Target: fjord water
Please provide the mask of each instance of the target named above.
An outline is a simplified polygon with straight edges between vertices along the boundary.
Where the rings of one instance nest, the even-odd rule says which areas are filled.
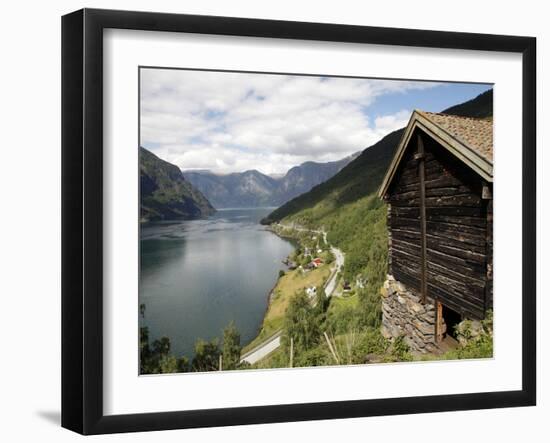
[[[170,337],[172,353],[177,356],[185,355],[192,359],[194,344],[197,338],[210,339],[221,337],[223,328],[233,320],[241,334],[241,343],[245,344],[255,337],[266,310],[268,294],[277,281],[279,269],[285,269],[281,261],[294,249],[291,243],[277,236],[259,224],[259,220],[271,212],[273,208],[255,208],[251,209],[225,209],[204,220],[161,222],[142,225],[140,232],[140,278],[139,303],[145,304],[145,315],[140,317],[140,326],[148,326],[150,341],[165,336]]]

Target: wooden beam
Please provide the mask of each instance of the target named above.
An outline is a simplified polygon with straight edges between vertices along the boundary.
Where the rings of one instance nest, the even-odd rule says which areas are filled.
[[[336,364],[339,365],[340,363],[340,361],[337,354],[335,349],[332,344],[331,341],[328,336],[327,332],[325,330],[324,335],[325,338],[330,351],[334,359]]]
[[[426,201],[425,178],[425,156],[424,145],[421,134],[417,134],[417,153],[414,158],[419,161],[418,168],[420,187],[420,214],[421,236],[421,285],[420,290],[422,299],[422,303],[426,304],[427,296],[427,265],[426,261],[427,255],[426,215]]]
[[[434,299],[435,307],[435,326],[434,337],[435,343],[437,343],[441,342],[442,336],[442,307],[443,305],[436,299]]]

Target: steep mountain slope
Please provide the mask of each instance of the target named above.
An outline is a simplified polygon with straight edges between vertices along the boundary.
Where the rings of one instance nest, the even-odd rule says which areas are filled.
[[[359,152],[340,160],[326,163],[320,163],[311,161],[292,168],[279,180],[278,193],[278,205],[282,204],[310,190],[315,186],[329,179],[357,157],[360,153]]]
[[[481,94],[473,99],[458,105],[446,109],[443,113],[465,117],[484,118],[489,117],[493,115],[493,89]]]
[[[295,197],[310,190],[314,186],[330,178],[356,157],[358,153],[337,161],[324,163],[312,162],[307,162],[292,168],[283,176],[275,178],[264,174],[256,170],[251,170],[240,173],[235,173],[224,175],[217,175],[207,171],[184,171],[185,178],[201,191],[216,208],[274,206],[278,206]]]
[[[391,133],[374,145],[364,150],[356,159],[351,162],[338,173],[326,181],[314,187],[308,192],[303,194],[281,206],[266,217],[261,223],[267,224],[312,207],[321,202],[330,195],[331,201],[325,201],[333,207],[355,200],[372,192],[379,185],[403,131],[403,129]]]
[[[194,219],[208,216],[216,211],[202,193],[186,180],[178,167],[159,158],[148,150],[140,147],[139,155],[140,177],[140,221],[179,219]]]

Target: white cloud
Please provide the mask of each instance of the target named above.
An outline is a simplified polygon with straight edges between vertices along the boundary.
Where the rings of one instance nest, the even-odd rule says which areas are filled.
[[[405,125],[411,112],[407,109],[397,110],[393,114],[370,118],[365,111],[382,95],[432,87],[431,83],[415,82],[230,73],[152,69],[143,69],[141,73],[141,143],[145,146],[151,145],[159,156],[185,169],[208,169],[221,173],[257,169],[265,173],[281,173],[307,160],[326,161],[336,160],[371,145],[389,132]]]

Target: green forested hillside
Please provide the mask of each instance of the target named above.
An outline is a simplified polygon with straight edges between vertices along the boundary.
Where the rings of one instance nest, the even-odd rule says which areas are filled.
[[[449,108],[442,112],[449,114],[466,117],[483,118],[489,117],[493,115],[493,91],[492,89],[475,98],[466,102]]]

